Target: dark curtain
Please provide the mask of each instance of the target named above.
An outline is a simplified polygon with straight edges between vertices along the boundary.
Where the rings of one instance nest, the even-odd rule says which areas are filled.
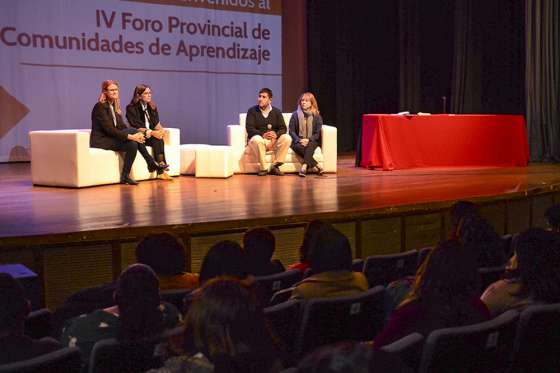
[[[339,152],[358,149],[361,120],[364,113],[393,113],[401,111],[440,113],[444,111],[459,113],[500,113],[525,114],[524,75],[525,46],[524,41],[524,1],[496,0],[483,2],[472,0],[431,0],[367,1],[308,0],[308,55],[309,89],[316,94],[325,123],[337,125]]]
[[[524,114],[524,93],[523,74],[524,62],[523,1],[496,0],[484,2],[473,0],[456,0],[454,4],[454,42],[451,102],[451,112],[460,113]]]
[[[420,23],[420,9],[422,4],[416,0],[399,0],[399,49],[400,53],[399,74],[399,111],[403,111],[416,112],[420,111],[421,70],[422,58],[421,60]]]
[[[526,102],[527,122],[531,159],[535,161],[560,161],[560,26],[560,3],[556,0],[526,0],[525,18],[526,22],[526,88],[527,98]]]
[[[361,124],[362,114],[396,112],[398,108],[398,58],[399,50],[397,12],[397,2],[361,0],[346,1],[334,0],[308,0],[308,62],[309,90],[316,95],[324,122],[337,126],[339,152],[354,150],[358,139]]]

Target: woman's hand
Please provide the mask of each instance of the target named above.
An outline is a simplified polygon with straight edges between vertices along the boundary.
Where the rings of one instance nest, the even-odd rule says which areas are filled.
[[[144,135],[140,132],[138,132],[134,134],[128,134],[127,139],[133,141],[140,143],[144,143],[145,141]]]
[[[164,130],[162,129],[158,129],[160,130],[153,130],[151,131],[151,135],[158,139],[163,139],[164,135]]]
[[[306,146],[308,145],[309,141],[309,139],[303,138],[305,139],[300,139],[300,144],[305,147]]]

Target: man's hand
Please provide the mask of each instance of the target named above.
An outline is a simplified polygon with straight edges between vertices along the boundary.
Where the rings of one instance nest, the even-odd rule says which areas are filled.
[[[306,146],[309,144],[309,139],[300,139],[300,141],[299,141],[301,145],[305,147]]]
[[[275,140],[277,137],[276,133],[273,131],[268,131],[264,133],[263,137],[266,139],[271,140]]]

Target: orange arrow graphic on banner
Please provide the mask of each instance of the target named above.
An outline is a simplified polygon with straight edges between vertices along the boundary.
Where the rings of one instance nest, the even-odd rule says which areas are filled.
[[[0,139],[9,131],[13,128],[29,113],[29,109],[6,91],[1,85],[0,87]]]

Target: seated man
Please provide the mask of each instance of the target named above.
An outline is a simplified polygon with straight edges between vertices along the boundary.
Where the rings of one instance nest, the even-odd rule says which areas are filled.
[[[30,306],[29,301],[25,298],[23,289],[19,281],[7,273],[0,273],[0,297],[1,301],[0,312],[0,364],[6,364],[29,359],[63,348],[56,340],[48,337],[39,340],[35,340],[25,335],[24,334],[24,322],[30,310]]]
[[[260,169],[258,173],[259,176],[264,176],[269,173],[273,175],[282,176],[283,172],[279,168],[284,162],[286,155],[291,144],[291,138],[287,133],[287,128],[280,110],[272,106],[272,91],[268,88],[264,88],[259,91],[258,104],[250,108],[247,113],[246,122],[246,128],[249,141],[248,145],[258,157]],[[268,171],[266,168],[265,155],[267,150],[274,150],[274,162]]]

